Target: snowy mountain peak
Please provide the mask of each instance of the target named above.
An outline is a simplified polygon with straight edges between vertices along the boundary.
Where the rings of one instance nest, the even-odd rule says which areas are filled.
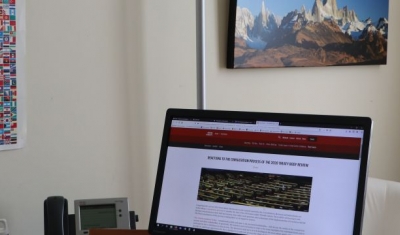
[[[315,2],[312,9],[312,14],[313,20],[317,22],[321,22],[325,20],[325,19],[334,20],[341,23],[340,24],[340,25],[344,25],[349,22],[357,22],[359,21],[356,14],[354,10],[349,10],[347,6],[345,6],[341,9],[339,9],[336,0],[315,0]]]
[[[389,23],[387,19],[385,18],[380,18],[378,22],[376,27],[379,31],[384,37],[385,38],[387,39],[388,35],[388,25]]]
[[[378,28],[385,27],[383,26],[388,25],[389,22],[388,21],[386,18],[380,18],[378,22],[377,27]]]
[[[315,0],[315,2],[312,10],[312,14],[317,22],[320,22],[327,18],[338,18],[338,9],[336,0],[322,0],[324,1],[319,0]]]
[[[251,12],[247,8],[243,8],[237,7],[236,14],[236,20],[235,37],[243,38],[243,39],[247,40],[248,38],[248,30],[252,29],[254,26],[254,18]]]
[[[262,20],[263,27],[267,27],[269,19],[269,14],[270,14],[268,9],[265,6],[265,2],[263,1],[262,0],[261,13],[260,12]]]

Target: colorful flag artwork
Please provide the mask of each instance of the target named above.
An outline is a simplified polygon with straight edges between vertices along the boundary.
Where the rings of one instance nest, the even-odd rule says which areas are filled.
[[[18,107],[20,100],[18,89],[17,89],[20,84],[19,75],[20,75],[19,62],[21,53],[17,53],[17,49],[19,49],[18,26],[19,22],[17,4],[17,0],[0,0],[0,150],[6,150],[20,147],[19,130],[20,120],[18,110],[20,110]]]

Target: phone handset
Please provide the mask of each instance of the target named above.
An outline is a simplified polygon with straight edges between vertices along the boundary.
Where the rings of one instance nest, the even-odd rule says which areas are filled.
[[[9,235],[9,231],[7,223],[8,222],[4,219],[0,219],[0,235]]]
[[[61,196],[53,196],[47,198],[44,203],[44,231],[45,229],[44,235],[69,235],[68,212],[68,200]]]

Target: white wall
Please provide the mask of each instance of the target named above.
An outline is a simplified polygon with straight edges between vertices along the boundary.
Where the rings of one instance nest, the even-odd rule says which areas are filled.
[[[124,196],[131,197],[131,157],[129,153],[129,131],[126,127],[133,120],[128,120],[128,95],[126,76],[124,34],[125,30],[124,19],[124,2],[107,0],[64,1],[60,0],[27,0],[26,12],[27,16],[27,73],[27,144],[22,150],[0,152],[0,218],[6,218],[9,222],[11,233],[16,235],[43,234],[43,202],[48,196],[61,195],[69,199],[69,209],[73,214],[73,200],[87,198]]]
[[[73,200],[83,198],[126,196],[130,198],[130,208],[138,213],[140,218],[139,228],[147,227],[152,197],[165,110],[170,107],[196,108],[195,29],[195,1],[179,0],[160,1],[152,0],[88,0],[82,1],[36,0],[27,2],[27,93],[28,134],[27,145],[21,150],[0,152],[0,218],[8,219],[12,234],[43,234],[43,200],[50,195],[63,195],[69,200],[71,213]],[[390,35],[388,66],[233,70],[225,69],[227,14],[229,0],[206,0],[207,34],[207,105],[211,109],[255,110],[259,111],[362,115],[371,116],[375,121],[370,172],[372,176],[400,181],[400,174],[397,168],[400,164],[400,125],[397,121],[400,111],[397,101],[400,97],[400,73],[397,63],[400,59],[398,42],[400,34],[392,30]],[[390,28],[399,29],[399,16],[393,14],[400,6],[399,1],[391,1]]]
[[[138,227],[147,228],[149,218],[159,154],[164,117],[167,108],[174,107],[196,108],[196,75],[195,6],[195,1],[180,0],[162,1],[131,1],[127,0],[128,44],[128,59],[130,98],[130,120],[139,120],[131,123],[130,130],[132,142],[131,143],[133,184],[132,185],[132,207],[139,215]]]

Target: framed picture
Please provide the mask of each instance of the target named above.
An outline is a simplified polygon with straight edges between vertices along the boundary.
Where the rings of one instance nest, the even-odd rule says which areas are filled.
[[[388,16],[389,0],[367,0],[361,1],[345,0],[231,0],[229,12],[227,68],[261,68],[284,67],[306,67],[352,65],[379,65],[386,64],[387,58],[388,30]]]

